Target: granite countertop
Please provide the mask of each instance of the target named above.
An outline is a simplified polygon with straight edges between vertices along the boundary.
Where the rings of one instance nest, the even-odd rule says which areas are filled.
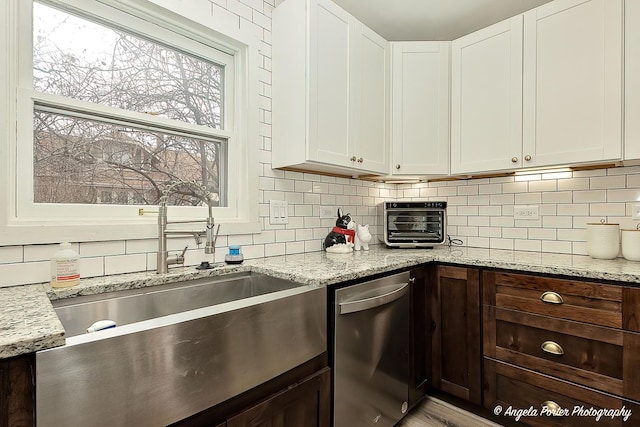
[[[221,264],[210,270],[198,271],[191,267],[175,268],[163,275],[147,272],[83,279],[79,285],[70,288],[54,289],[47,284],[39,284],[0,288],[0,299],[3,303],[0,315],[0,358],[5,358],[65,344],[64,329],[53,309],[51,300],[150,286],[203,277],[246,271],[252,271],[288,279],[310,285],[326,286],[429,262],[434,262],[483,267],[507,269],[601,280],[640,283],[640,263],[618,258],[614,260],[596,260],[589,257],[532,252],[526,252],[458,247],[442,247],[431,250],[421,249],[389,249],[375,244],[370,251],[362,251],[349,254],[332,254],[317,252],[249,260],[240,265],[229,266]]]

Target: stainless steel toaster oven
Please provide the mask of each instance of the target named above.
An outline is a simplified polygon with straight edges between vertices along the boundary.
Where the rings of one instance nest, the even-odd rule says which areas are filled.
[[[381,239],[388,247],[409,248],[428,248],[445,243],[447,226],[446,209],[447,203],[443,201],[384,201],[378,205],[378,212],[381,217],[379,223],[383,225],[383,235]]]

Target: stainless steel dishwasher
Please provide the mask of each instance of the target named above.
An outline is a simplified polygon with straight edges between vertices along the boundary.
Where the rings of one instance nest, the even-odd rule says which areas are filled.
[[[406,272],[335,290],[334,376],[334,427],[392,426],[398,422],[407,411],[409,367],[409,292],[410,274]]]

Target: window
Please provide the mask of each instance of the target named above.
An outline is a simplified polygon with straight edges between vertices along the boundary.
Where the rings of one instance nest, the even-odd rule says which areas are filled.
[[[178,6],[173,11],[153,4],[126,0],[33,0],[10,0],[0,20],[19,34],[12,40],[10,29],[0,35],[0,46],[10,49],[5,57],[16,60],[0,66],[0,76],[7,75],[15,90],[6,97],[15,100],[15,108],[0,109],[0,125],[15,120],[17,130],[7,130],[8,142],[0,140],[0,153],[7,153],[8,176],[0,175],[0,184],[7,192],[6,199],[0,200],[0,234],[9,226],[51,225],[60,229],[46,228],[48,237],[14,238],[15,243],[58,241],[62,238],[83,241],[88,231],[96,239],[90,223],[107,223],[99,233],[108,239],[152,237],[153,227],[140,226],[140,221],[151,224],[155,218],[136,218],[139,205],[157,205],[163,190],[176,181],[193,182],[199,185],[177,185],[168,199],[173,217],[200,218],[206,211],[199,187],[203,185],[214,199],[214,214],[219,222],[228,222],[227,233],[259,231],[257,179],[258,81],[258,40],[238,29],[236,34],[221,34],[199,22],[182,17]]]
[[[227,139],[214,132],[223,128],[228,94],[234,88],[225,86],[226,74],[232,71],[233,57],[222,52],[199,48],[197,53],[187,52],[118,27],[112,23],[97,22],[38,2],[33,2],[33,73],[34,109],[33,163],[33,203],[128,204],[129,197],[97,198],[97,189],[108,184],[116,194],[137,194],[136,199],[150,205],[158,204],[164,188],[176,181],[195,182],[205,187],[218,205],[226,205],[225,172]],[[202,195],[186,184],[168,198],[168,203],[176,205],[197,205],[203,203]],[[73,100],[94,104],[104,109],[100,112],[80,113]],[[53,94],[57,102],[51,106],[41,94]],[[143,122],[132,113],[149,115]],[[182,124],[194,125],[192,129],[183,129]],[[138,162],[132,161],[136,153],[142,159]]]

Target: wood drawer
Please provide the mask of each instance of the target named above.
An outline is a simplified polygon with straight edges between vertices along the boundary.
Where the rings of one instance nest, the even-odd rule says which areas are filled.
[[[640,331],[640,288],[612,285],[574,280],[553,278],[493,271],[483,271],[483,304],[577,321],[615,328],[620,328],[636,332]]]
[[[624,362],[623,353],[625,337],[629,341],[636,340],[640,343],[640,335],[619,330],[510,310],[485,306],[485,355],[514,364],[618,395],[623,395],[623,378]],[[635,367],[627,366],[627,370],[638,371]]]
[[[493,412],[497,405],[501,405],[503,417],[507,408],[526,410],[530,408],[537,411],[537,416],[524,416],[519,419],[519,423],[532,426],[619,426],[640,425],[640,407],[637,403],[551,377],[522,368],[488,358],[484,360],[484,406]],[[586,416],[571,415],[576,407],[586,410],[593,409],[619,409],[624,408],[632,412],[626,423],[622,418],[601,417],[598,421],[594,416]],[[568,416],[555,416],[541,415],[543,402],[553,401],[564,409],[570,411]]]
[[[487,306],[483,306],[483,347],[484,355],[610,393],[640,401],[640,334],[636,333],[517,311]],[[541,346],[548,341],[552,341],[561,346],[565,354],[559,355],[545,352]]]

